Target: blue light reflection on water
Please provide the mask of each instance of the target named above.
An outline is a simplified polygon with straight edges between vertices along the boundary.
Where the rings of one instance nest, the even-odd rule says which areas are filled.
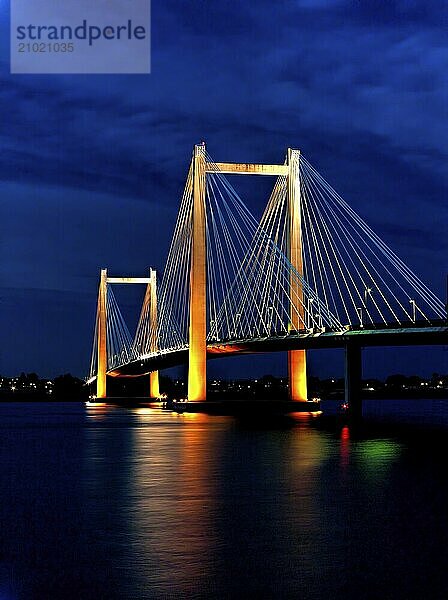
[[[446,436],[414,433],[407,435],[356,434],[349,426],[322,427],[301,421],[290,427],[245,424],[228,417],[163,413],[146,408],[88,407],[69,404],[0,404],[0,527],[0,598],[49,598],[297,598],[445,598],[448,480],[445,472]]]

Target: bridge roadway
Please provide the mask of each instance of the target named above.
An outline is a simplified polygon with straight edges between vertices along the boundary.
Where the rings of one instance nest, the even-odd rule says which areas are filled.
[[[287,334],[239,340],[226,340],[207,342],[207,358],[211,359],[242,354],[250,354],[263,353],[301,349],[314,349],[360,347],[378,347],[432,345],[448,345],[448,321],[436,321],[429,326],[426,324],[411,324],[407,327],[379,326],[371,329],[363,328],[352,328],[342,331],[317,330],[309,331],[295,331]],[[138,377],[154,371],[181,365],[188,363],[188,347],[156,353],[131,362],[113,370],[108,371],[108,375],[116,377]]]

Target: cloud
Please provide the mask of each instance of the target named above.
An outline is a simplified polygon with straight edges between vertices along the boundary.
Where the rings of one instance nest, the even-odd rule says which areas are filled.
[[[172,2],[154,12],[153,73],[150,77],[115,77],[15,78],[5,78],[0,101],[1,112],[11,115],[1,134],[8,161],[2,175],[50,181],[60,178],[58,183],[144,197],[148,186],[160,186],[168,195],[173,192],[172,179],[180,180],[194,142],[208,135],[219,144],[228,139],[238,142],[245,127],[280,133],[300,137],[302,128],[315,130],[315,137],[368,134],[379,136],[398,153],[413,161],[412,150],[418,140],[416,167],[442,176],[447,144],[439,123],[446,117],[447,101],[445,79],[448,55],[437,19],[424,20],[417,29],[413,10],[404,11],[399,3],[393,3],[393,22],[384,17],[384,3],[366,3],[353,7],[346,3],[291,3],[244,5],[237,12],[231,3],[200,3],[187,12],[183,3]],[[376,14],[378,22],[373,26],[368,17]],[[39,159],[46,162],[46,168],[37,168]]]
[[[2,228],[2,254],[8,258],[0,264],[0,278],[2,286],[12,288],[31,288],[75,293],[92,291],[96,286],[99,268],[108,266],[114,272],[120,274],[146,272],[149,266],[159,268],[163,265],[176,215],[176,207],[162,206],[155,200],[147,202],[130,198],[119,198],[109,195],[64,188],[11,184],[0,184],[0,194],[3,199],[0,209]]]
[[[95,287],[98,268],[106,264],[124,272],[140,272],[150,265],[162,266],[194,143],[206,139],[211,155],[220,160],[275,162],[282,160],[287,146],[297,146],[339,192],[436,291],[443,294],[444,232],[447,213],[446,137],[444,133],[448,102],[446,80],[448,57],[445,40],[448,6],[443,2],[373,1],[360,2],[307,0],[246,3],[197,1],[188,3],[172,0],[153,4],[153,72],[150,76],[10,76],[7,61],[7,34],[1,36],[0,111],[5,117],[0,122],[1,232],[3,257],[2,276],[5,287],[51,289],[64,293],[86,293]],[[234,181],[255,214],[260,214],[269,189],[265,182]],[[6,33],[7,19],[3,14],[0,25]]]

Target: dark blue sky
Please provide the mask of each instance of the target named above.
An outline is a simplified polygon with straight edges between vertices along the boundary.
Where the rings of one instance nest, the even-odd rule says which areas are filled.
[[[448,5],[441,1],[324,1],[314,0],[238,2],[206,0],[152,1],[152,74],[127,76],[30,76],[9,74],[9,14],[0,1],[0,111],[0,161],[1,327],[0,372],[9,375],[25,370],[51,375],[69,371],[82,376],[88,369],[99,267],[106,266],[115,274],[144,274],[149,265],[162,269],[193,144],[205,138],[210,154],[218,160],[281,162],[288,146],[298,147],[336,189],[442,298],[445,294],[447,242],[447,48]],[[388,352],[367,353],[367,374],[385,375],[390,370],[413,372],[448,371],[448,352]],[[319,375],[339,374],[339,362],[312,355],[312,370]],[[283,371],[284,358],[264,358],[252,367],[254,374]],[[217,362],[211,369],[218,374],[248,372],[248,361],[239,362]],[[254,212],[260,213],[266,200],[256,186],[246,199]]]

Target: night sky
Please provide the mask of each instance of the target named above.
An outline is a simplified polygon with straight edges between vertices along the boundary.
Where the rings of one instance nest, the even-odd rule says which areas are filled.
[[[47,377],[66,372],[86,376],[90,359],[99,268],[106,267],[115,275],[146,275],[149,265],[162,271],[194,142],[206,140],[209,153],[218,161],[282,162],[287,146],[298,147],[331,184],[433,290],[444,300],[447,268],[447,95],[448,51],[446,43],[448,4],[442,1],[369,1],[306,0],[276,1],[154,0],[152,4],[152,73],[148,75],[31,76],[9,74],[9,17],[4,0],[0,0],[0,146],[0,277],[1,317],[0,373],[7,376],[30,370]],[[366,373],[383,377],[390,372],[420,373],[448,372],[448,351],[377,351],[366,352]],[[285,356],[268,356],[261,359],[218,361],[209,367],[211,374],[230,376],[285,372]],[[240,187],[240,180],[231,180],[258,217],[268,197],[263,183]],[[319,376],[341,375],[341,356],[311,355],[311,372]],[[136,319],[140,291],[123,292],[124,311],[130,314],[133,300]]]

